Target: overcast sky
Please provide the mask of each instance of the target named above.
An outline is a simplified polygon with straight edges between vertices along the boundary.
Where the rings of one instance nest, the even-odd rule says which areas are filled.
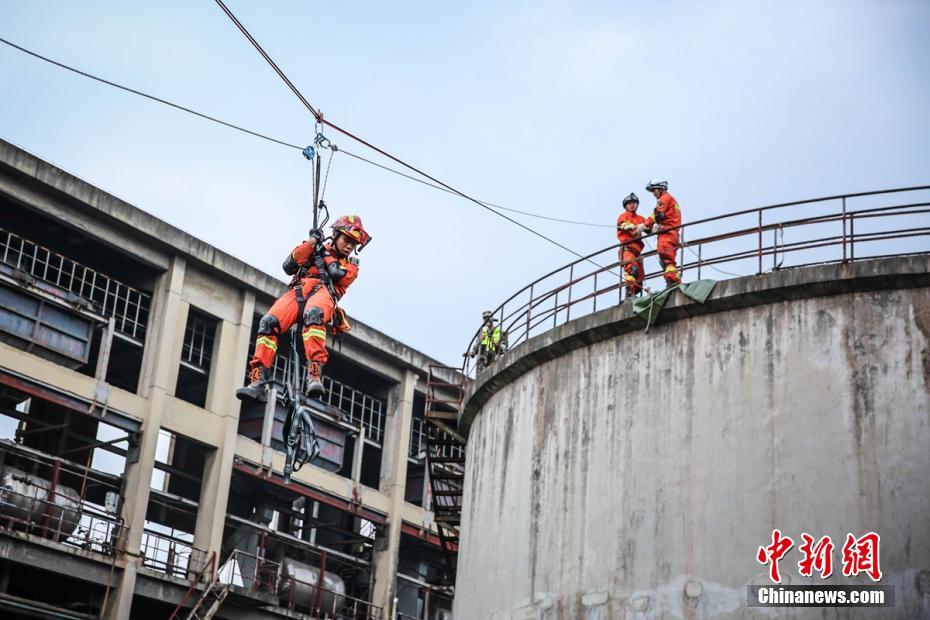
[[[498,204],[553,216],[613,224],[622,196],[656,177],[666,177],[688,220],[792,199],[930,183],[930,1],[628,2],[229,2],[230,7],[312,103],[331,119],[469,194]],[[310,220],[310,168],[299,152],[252,138],[95,83],[0,45],[0,136],[275,276],[286,253],[304,237]],[[495,306],[521,286],[574,257],[471,204],[337,154],[325,197],[336,213],[359,213],[375,239],[361,256],[361,275],[343,302],[351,315],[437,358],[457,364],[483,309]],[[312,142],[313,119],[213,2],[55,2],[0,0],[0,36],[82,69],[295,143]],[[582,253],[612,244],[613,230],[519,219]],[[339,146],[368,155],[344,137],[330,135]]]

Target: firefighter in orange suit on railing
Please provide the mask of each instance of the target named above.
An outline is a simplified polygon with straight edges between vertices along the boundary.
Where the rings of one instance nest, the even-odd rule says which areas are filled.
[[[645,223],[645,218],[637,214],[639,200],[635,193],[631,193],[623,199],[622,205],[624,210],[617,219],[617,237],[621,244],[618,252],[624,274],[624,284],[627,290],[627,297],[637,296],[641,292],[644,275],[644,269],[641,255],[644,245],[641,239],[642,229],[638,227]]]
[[[259,322],[254,355],[250,362],[250,384],[236,390],[236,396],[240,399],[265,400],[265,385],[269,379],[277,348],[279,335],[290,328],[298,318],[299,293],[305,301],[302,323],[302,336],[307,362],[307,392],[311,395],[323,394],[322,369],[328,358],[326,346],[327,326],[336,314],[333,326],[334,331],[346,331],[344,313],[335,305],[358,276],[358,260],[350,256],[352,252],[363,248],[371,239],[358,215],[341,216],[333,225],[331,242],[324,244],[323,232],[318,229],[310,231],[310,238],[299,245],[289,254],[283,265],[284,272],[293,276],[288,291],[277,300]]]
[[[654,179],[646,187],[657,199],[657,203],[653,213],[640,226],[639,230],[652,229],[657,233],[657,253],[663,268],[663,274],[667,287],[681,283],[680,273],[676,263],[678,250],[680,246],[680,236],[681,214],[679,205],[673,196],[667,192],[668,184],[666,180]]]

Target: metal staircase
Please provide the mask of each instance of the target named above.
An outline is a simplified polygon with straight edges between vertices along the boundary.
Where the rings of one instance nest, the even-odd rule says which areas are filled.
[[[447,568],[447,586],[454,586],[461,519],[462,500],[465,466],[465,440],[453,429],[465,393],[466,379],[460,375],[458,369],[430,364],[426,394],[425,418],[430,425],[427,431],[427,459],[431,496],[431,505]],[[460,376],[461,380],[450,382],[439,375],[450,377]]]
[[[210,620],[214,618],[229,593],[229,585],[220,582],[219,573],[216,569],[216,553],[211,553],[209,559],[201,572],[196,575],[189,588],[168,620],[178,620],[183,616],[187,620]],[[202,591],[194,606],[187,614],[183,615],[185,602],[201,583],[205,583]]]

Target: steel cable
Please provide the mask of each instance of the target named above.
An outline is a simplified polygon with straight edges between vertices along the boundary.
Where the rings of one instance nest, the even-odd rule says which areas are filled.
[[[593,264],[602,270],[606,268],[559,242],[492,208],[478,200],[426,173],[412,165],[328,120],[310,104],[268,54],[235,16],[222,0],[214,0],[236,26],[313,115],[318,123],[325,125],[402,166],[443,187],[447,190],[491,212],[542,239],[568,252]]]
[[[24,53],[71,72],[107,85],[157,102],[241,132],[284,146],[301,150],[301,147],[234,124],[169,101],[105,79],[54,60],[22,47],[3,38],[0,38],[1,42]]]

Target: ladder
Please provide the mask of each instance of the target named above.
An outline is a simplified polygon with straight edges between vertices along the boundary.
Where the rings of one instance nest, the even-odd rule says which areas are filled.
[[[430,365],[427,383],[425,411],[424,416],[428,423],[426,456],[431,495],[431,505],[446,566],[446,585],[452,587],[455,583],[465,467],[465,439],[455,431],[454,426],[466,390],[466,378],[459,374],[459,369],[437,365]],[[461,377],[451,382],[442,378],[440,374],[453,377]]]
[[[205,588],[199,599],[194,607],[187,616],[187,620],[212,620],[225,600],[229,592],[228,585],[220,583],[218,579],[215,577]]]
[[[184,605],[189,596],[194,592],[199,584],[209,579],[192,609],[183,617],[187,620],[209,620],[213,619],[222,605],[229,593],[229,586],[219,581],[219,571],[215,570],[216,557],[215,553],[211,553],[209,558],[202,571],[197,574],[187,591],[178,604],[168,620],[179,620],[182,616]]]

